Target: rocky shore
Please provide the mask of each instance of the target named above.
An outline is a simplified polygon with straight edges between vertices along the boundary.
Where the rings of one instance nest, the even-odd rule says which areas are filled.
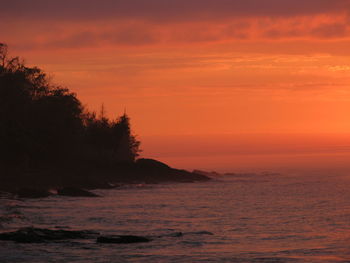
[[[0,191],[14,194],[21,198],[43,198],[55,194],[64,196],[89,197],[96,197],[98,196],[88,190],[116,188],[126,184],[153,184],[175,182],[187,183],[211,180],[208,176],[199,173],[176,169],[156,160],[150,159],[139,159],[132,163],[122,163],[108,167],[95,167],[90,165],[74,167],[47,167],[39,171],[17,172],[15,167],[13,171],[9,171],[0,176]]]

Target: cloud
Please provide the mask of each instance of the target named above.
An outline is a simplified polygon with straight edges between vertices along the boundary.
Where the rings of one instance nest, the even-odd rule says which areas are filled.
[[[311,33],[312,36],[323,38],[341,38],[347,36],[349,36],[349,29],[346,24],[340,23],[332,23],[330,24],[322,24],[312,29],[310,33]]]
[[[309,0],[305,1],[285,0],[216,0],[117,0],[57,0],[53,1],[41,0],[0,0],[0,17],[10,19],[55,20],[87,20],[114,19],[137,19],[153,21],[161,21],[165,22],[222,19],[231,19],[232,17],[261,16],[292,16],[342,13],[350,8],[350,0]]]
[[[60,39],[49,40],[43,45],[47,47],[60,48],[70,48],[85,47],[92,46],[96,45],[98,41],[98,38],[94,33],[86,31],[84,32],[79,32],[64,38]]]
[[[156,37],[151,31],[146,28],[133,26],[131,27],[123,27],[119,29],[115,29],[102,31],[90,30],[92,31],[82,31],[82,32],[78,29],[72,33],[53,39],[50,37],[37,43],[36,47],[53,48],[80,48],[101,46],[107,44],[107,45],[128,46],[140,46],[145,45],[152,44],[156,42]]]
[[[127,22],[114,22],[107,25],[94,23],[66,23],[57,28],[57,34],[53,36],[52,32],[45,29],[34,30],[31,34],[18,34],[13,36],[13,41],[8,41],[9,44],[17,46],[21,44],[16,40],[20,39],[29,49],[38,48],[78,48],[108,46],[129,47],[152,46],[164,46],[169,47],[183,45],[215,44],[220,43],[261,41],[282,40],[290,41],[293,40],[320,40],[337,39],[350,40],[350,27],[347,23],[347,20],[342,18],[334,18],[331,22],[321,16],[316,16],[311,18],[301,18],[287,19],[283,18],[273,19],[268,18],[254,19],[245,18],[219,23],[199,22],[155,25],[151,23],[146,23],[141,21]],[[2,34],[11,37],[11,32]]]
[[[126,47],[159,46],[174,47],[184,45],[214,44],[255,41],[294,40],[301,40],[350,39],[349,15],[344,14],[350,9],[350,0],[310,0],[301,2],[286,0],[248,0],[244,1],[232,0],[108,0],[95,1],[91,0],[52,1],[36,0],[13,0],[4,4],[4,0],[0,0],[0,29],[1,41],[22,49],[62,48],[67,49],[109,46]]]
[[[108,32],[100,34],[99,37],[100,37],[105,40],[111,44],[122,45],[129,45],[133,46],[146,45],[155,43],[159,41],[157,38],[157,34],[156,34],[150,30],[142,26],[141,27],[135,26],[131,27],[125,27],[118,31],[113,32]]]

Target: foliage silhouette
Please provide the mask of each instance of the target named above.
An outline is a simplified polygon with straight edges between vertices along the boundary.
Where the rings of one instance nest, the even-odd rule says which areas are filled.
[[[73,166],[92,161],[104,165],[122,162],[134,162],[139,152],[139,141],[131,134],[129,117],[125,114],[116,120],[110,120],[103,115],[96,117],[96,113],[87,111],[74,93],[65,88],[52,84],[46,74],[40,69],[36,67],[28,67],[17,57],[9,57],[6,44],[0,44],[0,162],[2,166],[15,166],[21,169],[35,169],[54,164]]]

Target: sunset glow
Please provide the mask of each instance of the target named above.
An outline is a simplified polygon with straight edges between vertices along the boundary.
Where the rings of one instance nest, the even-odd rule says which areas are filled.
[[[73,262],[77,263],[174,262],[289,262],[350,263],[350,0],[0,0],[0,262]]]
[[[143,141],[143,150],[162,158],[162,145],[152,142],[152,136],[163,135],[169,140],[176,140],[176,136],[208,136],[220,134],[324,134],[339,134],[350,133],[350,0],[335,0],[282,1],[270,0],[226,1],[195,0],[101,1],[97,7],[94,1],[58,1],[50,4],[42,0],[25,1],[17,0],[6,4],[0,11],[0,39],[9,45],[11,54],[17,54],[24,58],[29,65],[37,65],[53,76],[54,82],[68,87],[77,94],[90,110],[98,110],[103,102],[109,116],[114,118],[126,109],[132,119],[133,128]],[[199,150],[191,149],[195,156]]]

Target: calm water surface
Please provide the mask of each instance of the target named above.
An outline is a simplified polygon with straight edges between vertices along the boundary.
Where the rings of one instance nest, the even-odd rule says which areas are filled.
[[[241,175],[203,183],[136,186],[117,190],[100,190],[95,192],[104,196],[100,198],[79,198],[57,197],[35,200],[12,200],[4,198],[0,199],[0,232],[16,230],[20,227],[31,226],[54,229],[59,228],[71,230],[92,230],[107,234],[126,234],[150,236],[162,236],[149,243],[129,244],[98,244],[93,240],[79,240],[42,244],[18,244],[10,242],[0,242],[0,262],[176,262],[350,262],[350,177],[333,174],[315,174],[303,175],[297,174],[263,175]],[[183,232],[183,237],[171,237],[174,232]]]

